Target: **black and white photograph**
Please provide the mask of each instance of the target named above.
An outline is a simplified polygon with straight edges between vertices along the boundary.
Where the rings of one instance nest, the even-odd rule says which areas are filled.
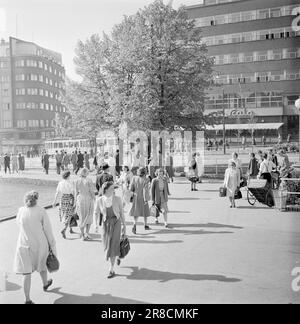
[[[63,311],[70,320],[78,315],[86,321],[120,319],[128,322],[147,320],[201,320],[205,304],[300,304],[300,1],[294,0],[0,0],[0,305],[56,304],[95,305],[85,314],[78,309]],[[58,321],[58,313],[50,313],[49,320]]]

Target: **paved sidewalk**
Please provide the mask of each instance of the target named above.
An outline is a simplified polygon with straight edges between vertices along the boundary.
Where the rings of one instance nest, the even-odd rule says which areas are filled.
[[[54,282],[52,290],[48,293],[44,293],[41,288],[40,278],[37,274],[33,275],[32,288],[32,299],[37,303],[74,303],[78,304],[93,303],[97,304],[128,303],[300,303],[300,293],[293,292],[291,286],[293,278],[291,274],[293,268],[300,265],[300,216],[296,213],[281,213],[261,205],[250,207],[246,200],[238,201],[238,209],[229,209],[227,199],[218,197],[218,184],[199,184],[199,192],[190,192],[188,183],[171,184],[170,219],[173,229],[165,229],[160,225],[151,224],[152,230],[146,232],[140,224],[136,237],[131,234],[131,220],[127,217],[129,233],[132,249],[129,255],[117,270],[118,277],[110,280],[106,279],[108,271],[108,265],[105,259],[100,237],[94,234],[94,242],[82,242],[77,235],[68,236],[69,240],[64,240],[60,237],[57,210],[49,211],[56,238],[61,267],[59,272],[52,275]],[[21,277],[11,273],[18,230],[14,221],[0,223],[0,267],[8,272],[7,292],[0,292],[0,303],[22,303]]]

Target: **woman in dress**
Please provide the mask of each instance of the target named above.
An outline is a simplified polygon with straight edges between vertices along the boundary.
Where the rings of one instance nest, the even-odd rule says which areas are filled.
[[[191,183],[191,191],[198,191],[198,189],[196,187],[196,183],[197,183],[199,179],[198,174],[199,174],[198,169],[198,165],[196,159],[197,154],[195,152],[192,156],[192,158],[189,165],[189,179]]]
[[[139,216],[140,217],[144,217],[144,226],[145,230],[150,230],[150,228],[147,224],[147,219],[150,215],[150,211],[148,202],[150,201],[150,194],[149,190],[150,184],[149,178],[148,178],[146,173],[146,169],[142,167],[137,170],[137,176],[134,176],[132,182],[130,186],[130,190],[133,196],[133,202],[132,207],[130,211],[130,216],[134,217],[134,225],[132,229],[132,233],[136,234],[136,229]]]
[[[102,214],[103,216],[103,241],[104,249],[106,253],[106,260],[110,262],[110,267],[109,271],[108,278],[113,278],[115,274],[114,268],[116,259],[118,260],[117,262],[120,266],[120,258],[119,260],[120,252],[121,226],[123,227],[122,231],[122,235],[126,236],[126,226],[124,217],[123,206],[121,198],[116,196],[114,191],[115,187],[113,181],[108,181],[103,184],[102,189],[103,195],[97,198],[94,212],[95,216]]]
[[[15,172],[18,173],[18,156],[15,154],[14,154],[11,156],[12,170],[13,175]]]
[[[130,185],[133,178],[133,174],[130,170],[128,166],[124,166],[123,170],[117,183],[121,185],[122,192],[122,196],[123,204],[124,206],[128,204],[130,201],[131,192],[130,189]]]
[[[33,191],[26,194],[24,198],[24,202],[25,206],[19,209],[17,217],[17,223],[20,229],[14,263],[14,272],[23,275],[23,288],[26,300],[24,304],[33,304],[30,298],[31,278],[31,274],[36,271],[39,272],[43,283],[43,288],[45,292],[52,285],[53,281],[47,279],[47,270],[46,261],[49,254],[49,247],[55,256],[57,256],[56,245],[52,230],[51,224],[45,209],[37,205],[39,194]]]
[[[242,163],[238,156],[238,153],[234,152],[232,155],[232,159],[229,162],[233,161],[235,163],[237,172],[238,172],[239,176],[239,181],[238,183],[240,184],[242,176],[243,176]]]
[[[75,182],[75,200],[76,212],[79,217],[79,225],[81,233],[81,237],[84,241],[93,239],[89,234],[90,228],[93,222],[93,213],[95,196],[94,185],[92,181],[88,176],[89,172],[88,169],[85,168],[81,170],[80,179]]]
[[[224,182],[224,186],[227,190],[227,197],[229,197],[230,204],[230,208],[234,208],[236,207],[235,203],[235,199],[234,199],[237,189],[239,189],[239,182],[240,178],[239,176],[239,172],[236,167],[236,165],[234,161],[230,161],[228,167],[225,172]]]
[[[155,172],[157,177],[152,180],[151,187],[151,195],[152,205],[156,205],[156,206],[158,210],[158,214],[156,218],[156,224],[158,224],[158,220],[159,212],[163,212],[164,219],[165,223],[165,228],[168,228],[168,210],[169,212],[168,205],[168,197],[170,194],[169,190],[168,181],[164,173],[163,169],[159,169]]]
[[[24,157],[20,152],[18,156],[18,161],[19,171],[24,171],[25,168],[24,163]]]
[[[63,180],[59,182],[53,203],[53,207],[55,209],[58,197],[60,198],[60,204],[59,213],[60,221],[65,225],[61,233],[64,239],[66,239],[66,231],[70,224],[71,219],[74,214],[74,202],[75,190],[74,183],[70,180],[71,172],[69,171],[65,171],[62,176]],[[72,228],[70,226],[70,233],[73,234]]]

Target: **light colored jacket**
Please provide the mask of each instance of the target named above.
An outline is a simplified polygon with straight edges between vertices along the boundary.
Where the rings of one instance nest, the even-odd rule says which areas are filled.
[[[123,204],[121,198],[117,196],[114,196],[113,199],[112,206],[115,216],[119,219],[124,223],[124,217]],[[96,216],[102,214],[103,216],[103,221],[105,221],[107,216],[106,213],[106,209],[104,201],[104,196],[101,196],[96,199],[96,200],[94,208],[94,216]]]

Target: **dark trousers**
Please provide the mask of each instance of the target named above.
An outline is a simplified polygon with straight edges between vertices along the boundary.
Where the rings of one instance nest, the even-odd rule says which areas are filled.
[[[78,168],[75,170],[75,174],[77,175],[77,174],[82,167],[83,169],[83,166],[81,165],[76,167]]]
[[[6,174],[7,172],[8,169],[10,174],[11,172],[10,165],[9,164],[5,164],[4,169]]]
[[[56,164],[57,170],[57,174],[59,174],[60,176],[61,170],[61,163],[57,162]]]
[[[44,168],[47,175],[49,172],[49,165],[44,165]]]

